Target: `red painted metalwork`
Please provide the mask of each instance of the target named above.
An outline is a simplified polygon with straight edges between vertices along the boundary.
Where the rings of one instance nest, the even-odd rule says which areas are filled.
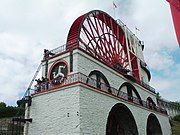
[[[130,53],[131,63],[134,76],[138,79],[140,78],[139,75],[139,71],[138,66],[137,59],[136,55],[131,52]]]
[[[135,78],[139,79],[139,73],[136,55],[131,52],[129,53],[130,55],[130,61],[128,58],[128,50],[126,46],[130,46],[131,45],[126,45],[126,39],[124,30],[121,27],[113,18],[103,11],[96,10],[85,14],[77,18],[72,25],[69,32],[67,40],[67,48],[65,49],[70,50],[76,48],[80,48],[84,50],[85,52],[99,60],[104,63],[110,67],[114,68],[118,65],[119,69],[126,69],[122,71],[127,71],[132,70],[133,74]],[[130,65],[132,65],[132,69],[130,69]]]
[[[51,82],[52,80],[52,76],[51,78],[52,71],[55,66],[60,63],[63,63],[68,67],[68,63],[66,61],[62,60],[56,60],[58,61],[54,62],[52,66],[50,67],[48,75],[48,78]],[[69,72],[70,71],[67,71],[67,75]],[[67,69],[68,69],[68,68],[67,68]]]
[[[174,24],[174,26],[176,33],[177,39],[180,47],[180,0],[167,0],[170,4],[172,16]]]

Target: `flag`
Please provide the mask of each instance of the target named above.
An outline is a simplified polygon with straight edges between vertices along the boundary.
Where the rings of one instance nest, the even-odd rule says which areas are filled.
[[[117,6],[113,0],[113,7],[116,8],[117,8]]]
[[[179,44],[180,47],[180,0],[167,0],[169,3],[170,4],[171,12],[173,20],[175,30],[177,38],[177,40]]]
[[[135,29],[136,31],[140,31],[136,26]]]

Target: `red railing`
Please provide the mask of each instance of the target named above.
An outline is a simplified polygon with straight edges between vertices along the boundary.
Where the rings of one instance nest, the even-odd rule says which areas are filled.
[[[34,93],[31,94],[34,95],[45,92],[57,89],[62,87],[71,86],[80,83],[86,85],[99,91],[108,94],[117,98],[119,98],[128,102],[130,102],[136,104],[136,105],[144,107],[154,111],[162,113],[167,115],[167,114],[166,110],[157,106],[152,105],[149,103],[138,98],[130,96],[128,96],[128,94],[124,92],[120,91],[115,88],[108,86],[108,85],[98,81],[85,75],[81,73],[77,73],[69,75],[67,77],[58,79],[48,82],[43,82],[40,84],[35,85],[35,89]]]

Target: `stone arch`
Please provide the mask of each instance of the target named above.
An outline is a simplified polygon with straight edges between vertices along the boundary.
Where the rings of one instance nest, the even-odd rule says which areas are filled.
[[[151,97],[148,97],[146,101],[147,103],[148,108],[153,109],[157,108],[156,107],[156,104],[155,103]]]
[[[108,90],[106,91],[111,93],[110,85],[109,82],[106,77],[103,73],[97,70],[93,70],[93,72],[92,70],[88,76],[87,83],[93,84],[96,88],[106,90]]]
[[[120,86],[117,96],[119,96],[121,92],[121,89],[124,87],[128,88],[127,89],[128,100],[131,101],[137,102],[142,105],[142,101],[140,96],[138,92],[134,86],[130,83],[129,82],[125,82]],[[137,100],[135,97],[134,99],[133,93],[134,91],[136,98],[137,96]]]
[[[109,113],[109,114],[106,126],[106,135],[138,135],[138,131],[136,123],[133,115],[127,106],[121,103],[117,103],[119,104],[114,105]]]
[[[162,135],[162,132],[161,127],[159,121],[156,116],[152,113],[148,116],[146,130],[147,135]]]

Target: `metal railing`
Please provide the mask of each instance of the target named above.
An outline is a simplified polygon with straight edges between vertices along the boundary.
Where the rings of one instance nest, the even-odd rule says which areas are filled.
[[[136,79],[136,82],[142,86],[147,89],[151,92],[156,93],[154,88],[142,81],[138,79]]]
[[[137,78],[136,78],[133,76],[137,83],[147,89],[151,92],[156,93],[154,88],[142,81]],[[63,45],[52,50],[50,52],[56,55],[57,54],[63,53],[63,52],[67,51],[66,46],[66,44]],[[105,59],[103,59],[104,62],[107,63],[109,62]],[[117,71],[118,72],[118,70],[114,69],[116,68],[111,67],[112,69]],[[123,72],[119,72],[120,74],[125,75],[121,73]],[[134,73],[131,71],[129,71],[133,73],[132,74]],[[101,61],[102,63],[102,59]]]
[[[144,107],[157,112],[162,113],[167,115],[167,114],[166,110],[157,106],[155,106],[151,104],[146,101],[144,101],[136,97],[129,96],[128,94],[117,89],[109,86],[106,84],[98,81],[85,75],[81,73],[77,73],[69,75],[67,77],[56,79],[48,82],[44,82],[35,86],[35,89],[32,95],[36,95],[36,94],[45,92],[50,91],[54,89],[55,89],[72,85],[80,83],[95,89],[101,92],[108,94],[117,98],[119,98],[128,102],[130,102],[136,104],[136,105]]]
[[[66,51],[66,44],[62,45],[50,51],[51,53],[55,54],[55,55]]]
[[[132,72],[134,71],[129,71],[129,73],[128,74],[124,73],[121,73],[123,72],[116,70],[114,67],[113,69],[119,73],[124,76],[129,75],[133,77],[136,83],[150,91],[150,92],[155,93],[156,93],[155,88],[152,87],[146,83],[135,77],[134,73]],[[126,77],[125,76],[125,78],[126,78]]]

